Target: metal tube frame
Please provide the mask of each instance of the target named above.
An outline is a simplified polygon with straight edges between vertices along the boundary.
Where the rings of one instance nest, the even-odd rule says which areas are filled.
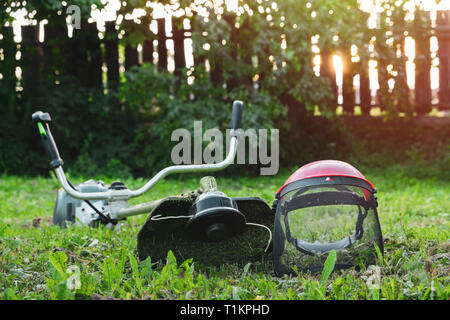
[[[230,147],[229,151],[225,159],[221,162],[214,164],[184,165],[177,165],[168,167],[161,170],[142,187],[136,190],[131,190],[127,189],[121,190],[109,190],[105,192],[99,192],[85,193],[77,191],[69,185],[62,166],[55,168],[54,171],[63,189],[72,197],[82,200],[97,200],[120,201],[126,201],[131,198],[137,197],[148,191],[160,180],[166,176],[174,173],[199,172],[209,172],[222,170],[224,169],[234,162],[237,151],[239,130],[233,130],[231,134]],[[126,207],[122,208],[117,212],[111,213],[119,219],[129,216],[147,212],[153,207],[152,203],[142,204],[131,207]]]

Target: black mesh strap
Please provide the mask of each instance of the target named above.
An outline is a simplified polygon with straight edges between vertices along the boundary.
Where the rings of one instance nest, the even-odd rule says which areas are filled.
[[[354,244],[357,240],[356,235],[354,234],[339,241],[328,243],[321,244],[315,243],[311,243],[307,242],[297,239],[293,239],[293,241],[290,241],[298,250],[304,253],[309,255],[313,255],[319,253],[325,253],[334,250],[339,250],[347,248]]]
[[[344,192],[355,192],[351,190],[346,186],[344,185],[330,185],[329,188],[334,188],[337,190]],[[295,194],[291,197],[294,198],[298,197],[302,194],[312,188],[317,187],[315,186],[311,186],[307,187],[301,188],[299,190],[295,192]]]

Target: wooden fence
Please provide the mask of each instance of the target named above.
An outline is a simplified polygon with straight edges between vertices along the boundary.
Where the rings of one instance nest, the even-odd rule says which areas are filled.
[[[119,83],[121,72],[141,63],[153,63],[155,53],[157,53],[157,65],[160,70],[167,70],[170,57],[168,53],[167,41],[172,39],[174,50],[173,60],[175,73],[179,73],[186,65],[185,40],[191,37],[191,30],[184,30],[182,21],[173,17],[171,35],[167,35],[165,19],[157,19],[156,49],[152,38],[142,43],[141,54],[136,47],[127,46],[124,51],[123,69],[119,57],[119,40],[115,22],[106,22],[103,40],[98,38],[98,31],[95,23],[81,23],[81,30],[75,29],[71,38],[67,37],[67,30],[52,26],[45,26],[45,41],[39,42],[39,26],[21,26],[22,41],[14,46],[8,45],[13,42],[13,28],[4,26],[0,30],[0,104],[15,108],[17,100],[26,96],[31,102],[36,98],[46,93],[45,81],[50,75],[64,82],[64,76],[70,75],[78,78],[83,85],[94,88],[116,89]],[[415,45],[415,88],[413,92],[413,109],[419,114],[427,114],[433,106],[440,110],[450,110],[450,11],[438,12],[435,31],[438,40],[439,76],[439,104],[432,104],[432,95],[430,81],[431,61],[429,39]],[[356,94],[353,84],[354,74],[344,67],[343,73],[342,104],[336,98],[336,106],[341,104],[344,111],[352,113],[356,104]],[[371,93],[368,67],[366,72],[359,75],[359,106],[363,114],[368,115],[372,107],[377,106],[383,107],[379,101],[374,104]],[[335,71],[332,59],[333,53],[323,49],[321,53],[321,75],[332,79],[333,91],[337,93],[338,89],[335,83]],[[344,55],[342,58],[345,66],[351,57]],[[205,62],[193,57],[194,64]],[[17,76],[17,67],[20,67],[21,75]]]

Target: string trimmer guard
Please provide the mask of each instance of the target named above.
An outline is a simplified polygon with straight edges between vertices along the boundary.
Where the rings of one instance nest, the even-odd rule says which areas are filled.
[[[267,257],[270,245],[274,219],[270,206],[262,199],[258,197],[228,197],[220,191],[199,189],[188,193],[169,197],[159,200],[151,212],[138,234],[137,241],[137,249],[140,260],[144,260],[149,256],[153,262],[165,259],[170,249],[179,262],[192,258],[195,263],[210,266],[217,266],[234,263],[238,265],[243,265],[252,261],[263,260]],[[205,208],[205,202],[209,202],[209,208]],[[207,177],[211,182],[212,177]]]

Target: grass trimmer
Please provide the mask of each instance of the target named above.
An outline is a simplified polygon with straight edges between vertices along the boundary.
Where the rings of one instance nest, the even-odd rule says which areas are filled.
[[[143,186],[136,190],[129,190],[123,182],[115,182],[107,186],[101,181],[90,180],[74,186],[67,178],[63,169],[63,163],[49,128],[50,115],[41,111],[35,112],[32,116],[33,121],[37,124],[44,147],[50,159],[50,167],[54,172],[62,188],[58,191],[53,216],[53,223],[64,228],[68,223],[89,226],[104,224],[111,227],[130,216],[149,213],[148,218],[138,234],[137,241],[137,251],[141,260],[151,257],[152,261],[157,261],[166,257],[168,250],[172,250],[177,259],[183,260],[191,258],[198,262],[209,265],[220,265],[226,263],[245,263],[253,259],[259,259],[269,251],[272,237],[271,233],[274,221],[270,206],[263,199],[256,197],[229,197],[218,189],[215,179],[208,176],[201,179],[199,188],[190,192],[128,207],[128,200],[142,195],[147,192],[159,181],[170,174],[177,173],[212,172],[224,169],[234,162],[239,140],[243,106],[241,100],[233,103],[229,152],[222,162],[212,164],[182,165],[170,166],[160,171]]]

